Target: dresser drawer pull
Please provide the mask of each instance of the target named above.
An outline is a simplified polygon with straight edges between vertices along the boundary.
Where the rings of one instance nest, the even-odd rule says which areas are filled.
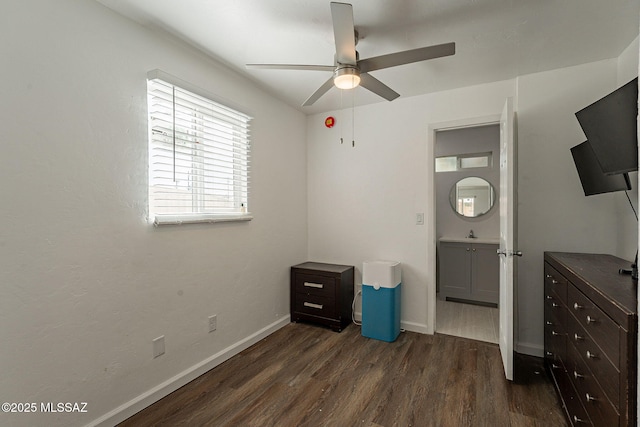
[[[550,321],[547,321],[544,323],[548,326],[552,326],[553,324],[554,323]]]
[[[555,364],[553,364],[551,365],[552,369],[560,369],[560,366]]]
[[[574,423],[586,423],[586,421],[582,419],[581,419],[574,415],[573,418]]]
[[[587,358],[590,359],[594,359],[598,358],[598,355],[587,350],[586,355]]]
[[[584,308],[584,307],[580,305],[576,302],[577,303],[574,303],[573,307],[575,310],[579,310]]]
[[[304,286],[307,287],[315,288],[319,289],[323,289],[324,285],[323,284],[319,284],[310,282],[304,282]]]
[[[552,336],[561,336],[562,334],[552,330]]]
[[[546,356],[550,357],[553,356],[553,353],[549,351],[546,351]]]
[[[546,278],[552,278],[553,276],[549,274],[546,274]]]
[[[554,307],[560,307],[560,305],[554,302],[553,304],[552,302],[552,307],[556,308]]]
[[[573,374],[575,379],[584,378],[584,375],[580,374],[576,371],[574,370]]]
[[[588,393],[586,393],[585,398],[586,396],[586,401],[589,402],[596,401],[597,399]]]
[[[574,340],[577,341],[582,340],[585,338],[581,336],[576,333],[574,335]]]
[[[587,324],[594,323],[598,322],[597,321],[597,319],[590,317],[592,316],[587,315],[586,318],[586,320]]]
[[[553,279],[551,281],[552,284],[558,284],[559,282],[557,280]]]
[[[321,304],[317,304],[308,302],[304,302],[303,305],[306,307],[314,308],[318,309],[322,309],[323,307],[323,305]]]
[[[549,295],[547,295],[546,298],[548,300],[553,300],[553,296]]]

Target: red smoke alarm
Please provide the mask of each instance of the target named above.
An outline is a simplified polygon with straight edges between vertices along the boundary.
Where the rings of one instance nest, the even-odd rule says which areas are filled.
[[[335,118],[330,116],[325,119],[325,126],[328,128],[332,128],[335,124]]]

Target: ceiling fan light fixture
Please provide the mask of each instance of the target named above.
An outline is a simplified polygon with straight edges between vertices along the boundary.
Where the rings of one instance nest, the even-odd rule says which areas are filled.
[[[351,66],[344,66],[337,69],[334,73],[334,84],[337,88],[342,89],[353,89],[359,86],[361,78],[360,77],[360,72],[358,68]]]

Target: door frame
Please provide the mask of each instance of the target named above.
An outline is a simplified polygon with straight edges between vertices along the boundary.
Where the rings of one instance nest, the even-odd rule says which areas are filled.
[[[426,170],[427,179],[431,183],[426,185],[426,203],[429,211],[425,213],[427,251],[427,307],[426,334],[434,334],[436,322],[436,276],[436,249],[437,245],[436,232],[436,207],[435,174],[435,151],[436,133],[440,131],[482,126],[500,124],[501,114],[464,118],[450,121],[433,123],[428,125],[427,137],[427,163]]]

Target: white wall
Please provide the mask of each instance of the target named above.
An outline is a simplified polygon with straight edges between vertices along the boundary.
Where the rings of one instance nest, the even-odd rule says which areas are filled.
[[[279,327],[289,321],[289,266],[306,260],[307,243],[305,118],[302,114],[267,95],[253,85],[185,45],[120,17],[92,0],[11,0],[3,2],[0,51],[1,64],[0,111],[4,121],[0,131],[0,211],[3,224],[0,233],[0,367],[0,401],[5,402],[88,402],[88,414],[0,414],[0,425],[84,425],[179,376],[264,329]],[[252,116],[252,180],[250,204],[255,220],[245,223],[154,228],[146,224],[147,182],[146,72],[157,67],[246,108]],[[152,338],[166,336],[166,355],[152,360]],[[207,315],[218,314],[218,331],[208,334]]]
[[[616,60],[609,60],[547,72],[523,76],[518,79],[519,101],[516,108],[518,125],[518,232],[519,249],[525,254],[518,262],[518,281],[519,351],[542,355],[543,333],[543,251],[590,252],[616,254],[617,242],[615,193],[585,197],[569,149],[584,141],[585,137],[574,113],[616,88]]]
[[[351,110],[346,110],[308,116],[308,137],[309,258],[317,261],[334,262],[356,266],[356,287],[361,284],[362,261],[379,259],[401,261],[403,280],[401,318],[404,328],[421,332],[433,331],[433,325],[428,324],[427,305],[430,294],[435,295],[435,272],[429,272],[431,260],[435,260],[435,235],[429,236],[429,228],[435,221],[433,207],[429,201],[434,198],[433,166],[428,164],[427,148],[429,125],[477,117],[500,114],[505,98],[514,94],[513,80],[414,97],[399,98],[391,103],[385,102],[355,109],[355,148],[349,142],[341,146],[339,139],[342,131],[345,141],[351,141]],[[336,117],[336,126],[330,130],[324,127],[324,118],[329,115]],[[417,212],[425,213],[425,226],[416,225]]]
[[[629,202],[624,193],[616,193],[615,198],[616,204],[618,211],[618,246],[616,252],[620,257],[630,260],[634,259],[638,246],[638,223]],[[618,69],[617,82],[616,87],[620,87],[634,78],[638,76],[639,56],[639,40],[637,37],[618,58],[617,71]],[[628,192],[629,197],[636,211],[639,209],[638,200],[638,172],[629,173],[632,185],[632,190]]]

